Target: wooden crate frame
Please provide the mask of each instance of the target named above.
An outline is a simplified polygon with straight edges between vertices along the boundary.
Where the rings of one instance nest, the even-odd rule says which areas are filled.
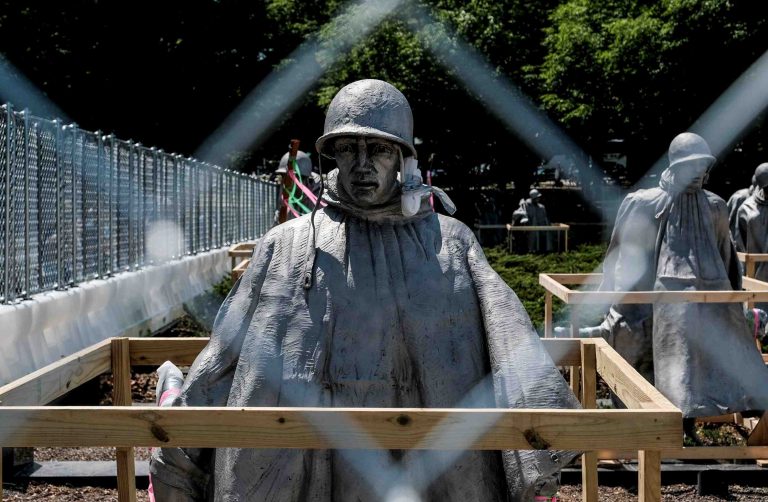
[[[209,339],[205,338],[113,338],[100,342],[0,388],[0,435],[6,447],[65,446],[117,447],[118,500],[136,501],[133,446],[156,446],[281,448],[371,448],[371,442],[381,449],[467,449],[460,423],[474,424],[481,418],[495,424],[475,439],[469,449],[488,450],[544,448],[582,450],[583,501],[597,501],[597,460],[599,451],[612,448],[638,449],[640,501],[660,501],[660,451],[680,446],[682,439],[682,413],[646,381],[602,339],[552,339],[542,341],[556,364],[581,368],[581,381],[577,390],[584,409],[430,409],[322,408],[183,408],[131,407],[130,374],[131,365],[158,366],[168,359],[179,365],[190,365]],[[114,373],[114,407],[49,407],[43,406],[101,373]],[[596,409],[596,383],[598,373],[629,408],[621,410],[600,410]],[[431,430],[439,423],[460,424],[451,434],[432,435]],[[347,427],[350,420],[357,425],[362,434]]]
[[[548,231],[564,232],[564,252],[568,252],[569,248],[569,235],[570,225],[562,223],[554,223],[548,226],[517,226],[510,224],[475,224],[474,226],[477,232],[478,240],[480,240],[480,233],[482,230],[499,229],[506,229],[508,233],[507,239],[508,241],[508,250],[512,253],[512,241],[511,236],[512,232]]]
[[[231,259],[231,265],[232,269],[231,276],[233,281],[237,281],[245,271],[250,263],[250,259],[257,242],[245,242],[236,244],[230,247],[228,251],[228,254]]]
[[[568,286],[599,285],[602,279],[602,273],[590,274],[539,274],[539,283],[545,288],[545,340],[553,336],[553,294],[571,307],[571,337],[578,337],[579,318],[577,305],[596,304],[610,305],[615,304],[683,303],[744,303],[749,304],[768,301],[768,283],[746,276],[742,278],[745,291],[624,291],[606,292],[573,290]],[[758,422],[748,440],[748,446],[720,447],[694,447],[669,449],[662,452],[664,459],[768,459],[768,438],[768,412]],[[627,451],[603,450],[598,452],[598,459],[634,458]],[[701,421],[738,421],[735,416],[739,414],[716,417],[706,417]],[[763,359],[768,365],[768,355],[763,354]]]

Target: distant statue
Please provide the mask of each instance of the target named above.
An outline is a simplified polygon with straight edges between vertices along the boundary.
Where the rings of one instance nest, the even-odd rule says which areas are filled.
[[[542,195],[536,188],[529,191],[529,198],[520,201],[520,207],[513,212],[513,221],[515,225],[522,226],[551,226],[546,209],[542,201]],[[554,249],[552,232],[548,231],[532,231],[527,232],[528,252],[535,253],[545,253],[550,252]]]
[[[728,215],[725,201],[713,193],[702,189],[702,184],[715,161],[705,140],[694,133],[683,133],[674,138],[669,149],[669,166],[662,174],[659,187],[637,191],[628,195],[621,204],[603,267],[603,281],[599,289],[609,291],[683,291],[741,290],[741,271],[728,227]],[[655,382],[655,386],[689,418],[768,408],[768,372],[746,326],[742,305],[735,303],[658,303],[650,305],[615,304],[601,327],[586,330],[608,339],[624,357]]]
[[[754,177],[756,188],[752,193],[739,207],[737,215],[737,230],[734,237],[738,251],[750,253],[768,253],[768,195],[765,190],[768,186],[768,163],[762,163],[756,169]],[[768,262],[757,263],[755,278],[764,281],[768,280]],[[761,305],[765,309],[767,305]]]
[[[751,181],[751,185],[747,188],[740,189],[733,193],[727,202],[727,206],[729,218],[729,226],[732,236],[738,247],[738,211],[741,206],[754,191],[756,187],[756,182],[754,174]]]
[[[296,156],[294,168],[294,175],[297,181],[303,185],[314,196],[310,197],[297,185],[290,189],[293,195],[283,189],[281,197],[281,202],[284,206],[283,210],[288,219],[296,218],[311,211],[314,207],[313,198],[316,200],[320,193],[321,185],[320,175],[314,171],[311,159],[305,152],[298,150]],[[286,152],[281,159],[277,168],[274,174],[283,177],[288,176],[288,162],[290,153]]]
[[[422,184],[416,161],[411,108],[402,93],[387,82],[363,79],[343,87],[328,106],[323,135],[316,141],[317,152],[334,160],[337,168],[328,174],[325,208],[273,228],[259,241],[249,267],[221,307],[210,341],[192,366],[179,396],[172,403],[177,406],[262,406],[428,408],[474,407],[485,408],[576,408],[578,403],[545,350],[519,299],[489,265],[471,230],[457,220],[433,212],[427,198],[434,193],[450,211],[453,205],[441,190]],[[152,483],[158,501],[216,500],[239,501],[349,501],[386,499],[401,485],[417,491],[423,501],[527,501],[556,494],[559,470],[576,456],[576,452],[466,450],[459,455],[438,451],[399,451],[164,448],[156,451],[151,462]]]

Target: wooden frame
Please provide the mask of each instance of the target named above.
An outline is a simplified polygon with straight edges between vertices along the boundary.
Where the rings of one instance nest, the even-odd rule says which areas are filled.
[[[482,230],[497,229],[506,229],[508,233],[508,238],[507,236],[509,252],[512,252],[512,241],[511,236],[512,232],[548,231],[564,232],[564,252],[568,252],[569,248],[569,235],[570,225],[559,223],[553,223],[552,225],[546,226],[516,226],[509,224],[474,224],[479,241],[480,239],[480,233]]]
[[[768,262],[768,254],[762,253],[748,253],[738,252],[737,256],[740,261],[745,264],[745,276],[752,278],[756,277],[755,276],[756,270],[756,264],[759,263]]]
[[[599,285],[603,277],[600,273],[584,274],[543,274],[539,275],[539,284],[545,288],[545,338],[551,337],[553,332],[552,313],[552,295],[556,296],[565,303],[571,305],[571,337],[577,337],[579,323],[578,308],[573,305],[596,304],[608,305],[617,304],[685,303],[735,303],[768,302],[768,283],[747,277],[743,277],[744,291],[581,291],[570,289],[570,285]]]
[[[756,302],[768,302],[768,283],[746,276],[741,279],[745,291],[620,291],[614,292],[578,291],[567,287],[574,285],[599,285],[602,279],[602,274],[539,274],[539,283],[545,288],[545,339],[553,336],[553,294],[571,307],[571,337],[578,337],[579,318],[577,305],[598,304],[691,303],[745,303],[750,305]],[[747,441],[747,446],[729,447],[693,447],[680,449],[662,450],[662,458],[685,459],[768,459],[768,412],[756,424]],[[637,458],[626,452],[608,451],[598,451],[598,459]],[[733,421],[741,416],[738,413],[719,417],[706,417],[700,421]],[[757,255],[753,262],[768,261],[768,255]],[[763,353],[763,359],[768,365],[768,355]],[[744,253],[739,253],[741,259]]]
[[[231,259],[231,264],[232,270],[231,275],[233,281],[237,281],[247,269],[256,244],[255,242],[246,242],[232,245],[228,250],[228,254]]]
[[[638,449],[641,501],[660,501],[660,451],[680,446],[682,435],[682,414],[601,339],[544,339],[544,344],[556,364],[581,367],[580,399],[586,409],[423,409],[327,408],[167,408],[130,406],[130,365],[158,365],[168,359],[179,365],[189,365],[208,342],[206,338],[114,338],[95,345],[0,388],[0,437],[8,447],[49,446],[117,446],[119,501],[135,501],[135,485],[132,450],[135,446],[298,448],[467,449],[465,427],[487,420],[494,425],[472,439],[470,449],[566,449],[583,451],[583,500],[597,500],[597,460],[600,451],[611,448]],[[95,376],[108,371],[114,372],[116,407],[50,407],[42,406]],[[629,408],[622,410],[595,410],[596,379],[599,373]],[[450,432],[435,432],[436,425],[450,425]]]

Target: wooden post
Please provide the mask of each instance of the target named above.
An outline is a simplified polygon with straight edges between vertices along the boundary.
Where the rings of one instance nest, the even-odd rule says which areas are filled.
[[[571,389],[578,399],[581,396],[580,387],[581,380],[579,374],[579,367],[575,366],[570,366],[570,383]],[[571,305],[571,338],[578,338],[579,334],[578,329],[578,312],[575,305]]]
[[[640,450],[638,455],[639,473],[639,485],[638,502],[661,502],[661,477],[660,473],[661,453],[658,451],[650,451]]]
[[[566,227],[565,232],[565,252],[567,253],[569,249],[569,227]]]
[[[582,406],[586,409],[596,409],[596,404],[597,367],[596,366],[596,348],[594,344],[581,342],[581,393],[581,398]],[[587,451],[582,456],[581,462],[582,466],[582,500],[585,502],[596,502],[598,499],[598,493],[597,452],[593,451]]]
[[[755,278],[756,272],[756,264],[753,258],[750,254],[745,254],[745,275],[751,278]],[[753,302],[747,302],[747,309],[753,309],[756,303]]]
[[[128,338],[114,338],[111,342],[112,365],[113,379],[113,406],[128,406],[132,405],[131,388],[131,374],[129,342]],[[118,501],[123,502],[136,502],[136,494],[134,448],[117,447],[116,452]]]
[[[549,290],[545,290],[545,298],[544,321],[544,338],[551,338],[553,335],[553,303],[552,294]]]

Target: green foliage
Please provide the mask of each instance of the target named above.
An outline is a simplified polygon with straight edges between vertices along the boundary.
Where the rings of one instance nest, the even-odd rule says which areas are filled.
[[[510,255],[504,247],[485,249],[486,256],[491,266],[513,290],[517,294],[538,331],[543,334],[544,308],[544,289],[538,282],[540,273],[586,273],[599,272],[605,251],[605,245],[585,245],[567,253],[556,253],[540,255]],[[567,307],[555,297],[553,315],[555,322],[567,319]],[[585,325],[598,322],[601,312],[590,312],[582,317]]]
[[[231,274],[226,274],[220,281],[213,286],[213,291],[216,295],[220,296],[222,300],[228,295],[234,285]]]

